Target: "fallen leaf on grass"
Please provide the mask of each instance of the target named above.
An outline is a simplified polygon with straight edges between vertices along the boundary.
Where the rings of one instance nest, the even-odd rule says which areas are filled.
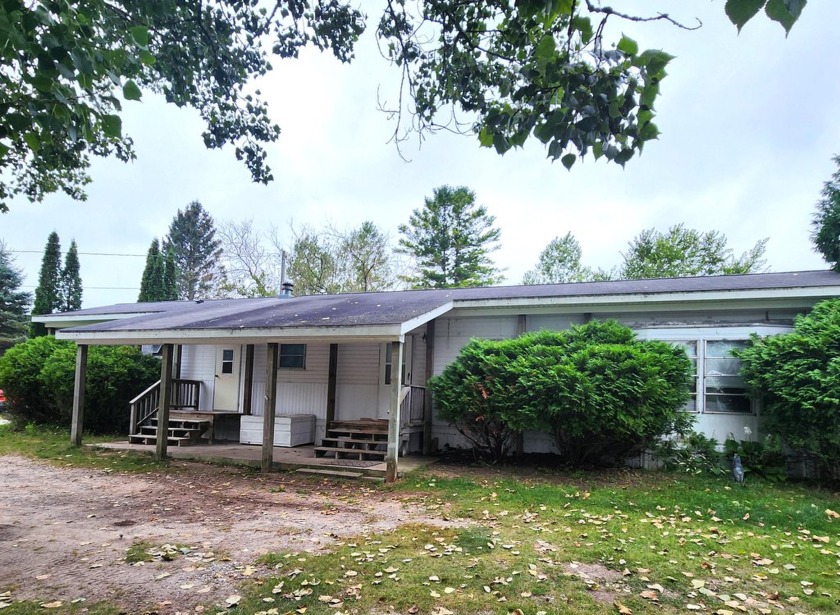
[[[633,613],[631,608],[617,601],[614,604],[614,606],[620,615],[632,615]]]
[[[639,594],[641,597],[651,601],[658,601],[659,597],[659,593],[655,591],[651,590],[645,590]]]
[[[59,608],[64,604],[60,601],[56,601],[47,603],[42,603],[39,605],[43,608],[48,609],[52,609]]]
[[[238,606],[242,596],[236,595],[230,595],[225,601],[228,608],[232,608]]]

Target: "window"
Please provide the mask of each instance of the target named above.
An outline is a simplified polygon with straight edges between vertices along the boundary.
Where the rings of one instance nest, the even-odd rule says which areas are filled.
[[[306,348],[306,344],[280,344],[279,368],[290,368],[305,369]]]
[[[222,357],[221,370],[223,374],[233,374],[234,350],[230,349],[223,349],[222,353]]]
[[[413,345],[412,343],[413,337],[407,335],[403,347],[401,372],[402,378],[402,384],[406,385],[410,383],[411,377],[410,366],[411,354]],[[386,385],[390,385],[392,380],[392,367],[393,361],[392,357],[393,347],[391,343],[385,343],[383,364],[384,368],[384,373],[382,382]]]
[[[720,340],[722,341],[705,341],[704,366],[704,412],[744,413],[752,413],[752,405],[747,395],[747,386],[739,374],[740,366],[740,360],[732,356],[732,351],[746,347],[747,341]]]
[[[685,351],[692,364],[692,368],[693,378],[690,386],[691,396],[684,409],[690,412],[698,412],[697,396],[698,382],[698,345],[697,341],[679,341],[674,344],[685,349]]]

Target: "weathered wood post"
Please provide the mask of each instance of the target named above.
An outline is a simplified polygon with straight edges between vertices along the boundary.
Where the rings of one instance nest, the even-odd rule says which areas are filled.
[[[88,351],[88,346],[83,344],[78,344],[77,349],[74,384],[74,392],[72,413],[71,432],[71,443],[75,446],[81,446],[82,440],[84,411],[85,387]]]
[[[430,455],[432,452],[432,399],[431,390],[428,385],[430,379],[433,375],[434,363],[435,321],[433,320],[427,323],[426,328],[425,384],[423,427],[423,455]]]
[[[329,356],[328,373],[327,401],[326,406],[326,429],[330,429],[330,424],[335,421],[337,381],[338,351],[338,344],[330,344]]]
[[[279,343],[268,343],[267,347],[266,374],[266,383],[263,413],[263,435],[261,469],[265,474],[272,470],[275,420],[275,411],[277,399],[277,376]]]
[[[156,459],[160,461],[166,459],[167,455],[169,420],[169,414],[172,392],[173,352],[174,349],[173,344],[163,344],[161,350],[161,371],[159,404],[157,416],[156,455]]]
[[[246,347],[244,380],[243,401],[243,415],[252,415],[253,374],[254,362],[254,355],[255,349],[254,344],[247,344]]]
[[[401,371],[403,348],[403,342],[392,342],[392,367],[390,408],[389,412],[388,439],[386,457],[386,472],[385,483],[392,483],[396,481],[398,473],[398,460],[400,441],[400,399],[402,379]]]

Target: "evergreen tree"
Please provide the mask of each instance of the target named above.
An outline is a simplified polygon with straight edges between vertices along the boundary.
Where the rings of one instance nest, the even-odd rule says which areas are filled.
[[[834,173],[829,181],[825,182],[822,191],[822,198],[817,204],[817,211],[813,217],[811,238],[816,249],[831,266],[833,270],[840,271],[840,156],[836,156],[832,159],[838,166],[838,170]]]
[[[166,301],[174,301],[178,299],[177,274],[177,270],[174,251],[171,246],[166,246],[166,255],[164,260],[164,264],[162,290],[162,299]]]
[[[415,273],[401,278],[416,288],[441,288],[479,286],[488,286],[501,280],[500,273],[488,256],[489,252],[497,249],[500,230],[493,227],[495,217],[488,215],[486,208],[475,204],[475,193],[465,187],[442,186],[435,189],[432,198],[426,198],[424,208],[414,210],[407,225],[400,225],[399,230],[403,236],[399,241],[398,252],[410,255],[414,259]]]
[[[165,245],[172,248],[177,272],[178,299],[193,300],[200,296],[205,296],[216,287],[223,277],[220,266],[221,250],[221,243],[215,236],[216,232],[213,219],[198,201],[193,201],[183,211],[179,210],[171,223]]]
[[[61,307],[61,253],[59,237],[54,230],[48,238],[39,275],[39,281],[35,291],[35,297],[32,311],[32,315],[51,314]],[[46,329],[43,323],[33,323],[30,328],[30,337],[38,337],[46,334]]]
[[[164,272],[159,241],[156,237],[152,243],[147,253],[146,263],[142,276],[138,302],[147,302],[163,300],[162,294],[163,288],[163,276]]]
[[[72,311],[81,309],[83,288],[80,276],[80,264],[76,242],[72,239],[70,247],[65,256],[65,263],[61,273],[61,311]]]
[[[25,340],[28,326],[27,312],[31,299],[31,294],[20,290],[23,279],[22,271],[16,267],[11,253],[4,242],[0,241],[0,356],[8,348],[21,341]]]

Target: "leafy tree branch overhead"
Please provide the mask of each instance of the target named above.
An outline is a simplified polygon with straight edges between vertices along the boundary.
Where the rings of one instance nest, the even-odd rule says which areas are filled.
[[[267,104],[248,84],[271,70],[270,55],[294,59],[305,45],[331,51],[343,63],[352,60],[356,43],[366,26],[366,16],[347,0],[304,0],[189,2],[185,0],[84,0],[70,3],[47,0],[1,0],[0,9],[0,211],[7,211],[9,200],[20,195],[34,202],[58,191],[83,200],[92,156],[114,156],[123,161],[134,159],[133,141],[122,130],[123,102],[141,100],[144,91],[162,94],[169,103],[196,108],[207,125],[202,139],[210,149],[230,145],[257,183],[273,179],[264,147],[278,138],[280,130],[269,116]],[[662,51],[643,50],[629,37],[605,41],[604,26],[608,19],[679,22],[665,14],[633,15],[618,12],[598,0],[387,0],[376,31],[384,55],[402,71],[395,134],[398,140],[414,129],[422,135],[444,126],[478,134],[481,143],[503,153],[533,136],[546,145],[549,156],[568,167],[588,152],[623,165],[658,133],[654,120],[654,105],[670,56]],[[789,30],[805,6],[805,0],[727,0],[725,13],[740,28],[761,10]],[[466,111],[467,125],[445,119]]]

